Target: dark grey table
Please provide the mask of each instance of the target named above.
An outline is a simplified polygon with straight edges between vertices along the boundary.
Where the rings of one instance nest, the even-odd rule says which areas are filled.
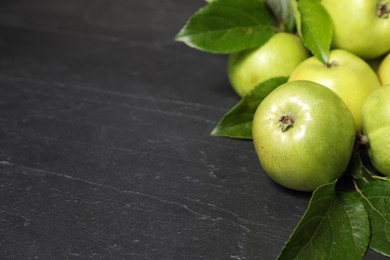
[[[306,209],[310,195],[289,191],[273,183],[262,171],[251,142],[209,136],[220,117],[238,101],[226,78],[226,57],[199,52],[173,40],[175,35],[193,13],[205,3],[201,0],[45,0],[1,0],[0,5],[0,259],[272,259],[276,257]],[[380,259],[379,255],[370,251],[366,259]]]

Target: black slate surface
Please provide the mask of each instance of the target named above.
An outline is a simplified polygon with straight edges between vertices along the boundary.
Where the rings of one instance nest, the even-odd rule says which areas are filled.
[[[310,195],[289,191],[273,183],[260,168],[252,143],[248,141],[210,137],[210,132],[224,113],[238,101],[226,78],[226,57],[199,52],[173,40],[175,35],[193,13],[205,3],[201,0],[86,0],[82,1],[68,0],[2,0],[0,7],[0,259],[274,259],[281,249],[306,209]],[[370,250],[366,259],[383,258]]]

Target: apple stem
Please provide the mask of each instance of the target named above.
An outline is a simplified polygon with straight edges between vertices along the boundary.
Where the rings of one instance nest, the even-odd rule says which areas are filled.
[[[333,61],[328,61],[330,62],[326,63],[326,67],[329,68],[335,67],[339,65],[338,64],[336,60],[331,60]]]
[[[382,2],[378,4],[377,12],[377,16],[380,18],[385,18],[385,19],[389,18],[390,10],[390,6],[389,2]]]
[[[358,133],[357,137],[356,138],[356,142],[360,145],[364,145],[368,143],[368,137],[365,135],[361,133]]]
[[[280,127],[282,132],[284,132],[288,130],[288,128],[292,127],[294,124],[294,117],[291,115],[282,115],[279,119],[279,127]]]
[[[367,136],[360,132],[356,134],[354,146],[354,151],[358,151],[361,147],[361,146],[365,145],[369,143],[368,138]]]

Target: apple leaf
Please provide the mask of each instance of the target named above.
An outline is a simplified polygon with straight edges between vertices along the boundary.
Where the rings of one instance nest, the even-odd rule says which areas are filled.
[[[358,150],[353,150],[351,156],[348,166],[346,170],[346,174],[347,174],[358,180],[362,178],[363,177],[362,166],[363,168],[363,163],[361,157],[360,151]]]
[[[364,166],[366,165],[362,165],[360,172],[361,172],[361,176],[354,180],[355,189],[358,191],[362,190],[369,184],[373,182],[379,182],[384,180],[385,179],[381,176],[379,176],[369,170]]]
[[[348,167],[345,172],[345,174],[347,174],[353,177],[354,181],[359,186],[356,188],[361,188],[361,189],[365,187],[365,185],[374,181],[379,181],[373,176],[377,176],[367,168],[365,164],[367,163],[362,160],[362,154],[363,152],[364,159],[368,160],[367,159],[368,154],[364,153],[367,150],[363,150],[357,149],[352,152],[351,158]]]
[[[361,165],[360,169],[358,169],[357,173],[358,174],[353,176],[356,180],[356,182],[361,189],[365,187],[368,184],[375,181],[380,181],[373,176],[377,176],[369,170],[365,165]]]
[[[250,92],[244,97],[227,113],[221,119],[218,124],[213,130],[211,134],[213,136],[217,136],[234,138],[247,139],[252,139],[252,123],[254,114],[258,106],[264,98],[276,88],[287,81],[287,77],[277,77],[268,80],[258,85]]]
[[[371,231],[370,248],[386,256],[390,256],[390,181],[375,181],[367,184],[359,192],[361,196],[361,200],[364,204],[369,216],[370,221]]]
[[[263,0],[220,0],[211,2],[196,12],[187,22],[176,36],[175,40],[184,42],[189,46],[203,51],[218,54],[227,54],[263,45],[275,33],[276,29],[272,26],[270,14]]]
[[[348,167],[346,171],[346,174],[348,174],[358,181],[362,181],[362,183],[368,183],[375,180],[372,176],[374,175],[366,166],[362,159],[362,151],[358,149],[352,151],[352,153],[350,161]],[[366,157],[369,155],[365,154],[363,156],[365,155]]]
[[[286,259],[362,259],[367,249],[369,241],[369,223],[367,213],[363,204],[355,193],[342,193],[336,194],[335,189],[336,181],[322,186],[314,191],[307,210],[278,257],[279,260]]]
[[[292,9],[295,21],[296,27],[297,30],[299,35],[303,35],[301,33],[301,20],[300,13],[298,9],[298,5],[297,0],[289,0],[291,8]]]
[[[297,24],[297,28],[300,35],[303,41],[306,46],[313,54],[313,55],[324,63],[328,63],[330,50],[333,34],[333,23],[331,18],[328,13],[319,0],[299,0],[296,4],[296,0],[291,0],[293,1],[292,5],[295,10],[295,16]]]
[[[368,248],[370,237],[370,227],[368,214],[365,208],[363,203],[359,200],[359,196],[357,192],[350,192],[348,193],[338,193],[337,196],[340,200],[349,219],[351,228],[351,232],[350,235],[352,235],[354,242],[354,247],[356,250],[355,254],[352,253],[351,255],[357,255],[359,259],[363,257]]]
[[[294,16],[293,9],[291,6],[291,2],[288,0],[265,0],[266,3],[269,7],[273,13],[277,21],[279,27],[282,31],[293,32],[295,29],[295,21]]]

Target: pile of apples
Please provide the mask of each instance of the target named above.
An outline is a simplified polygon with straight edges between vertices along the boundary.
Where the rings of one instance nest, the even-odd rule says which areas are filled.
[[[373,165],[380,174],[390,177],[390,1],[354,1],[354,7],[350,8],[351,2],[346,0],[322,0],[322,4],[328,12],[334,24],[334,34],[328,62],[325,64],[309,53],[297,35],[284,32],[277,33],[260,48],[247,50],[229,55],[228,63],[228,74],[231,85],[238,95],[242,97],[246,95],[258,84],[270,78],[281,76],[289,77],[288,82],[272,91],[260,104],[254,116],[253,125],[253,140],[261,165],[270,177],[283,186],[296,190],[311,191],[322,185],[338,179],[345,171],[357,143],[365,142]]]

